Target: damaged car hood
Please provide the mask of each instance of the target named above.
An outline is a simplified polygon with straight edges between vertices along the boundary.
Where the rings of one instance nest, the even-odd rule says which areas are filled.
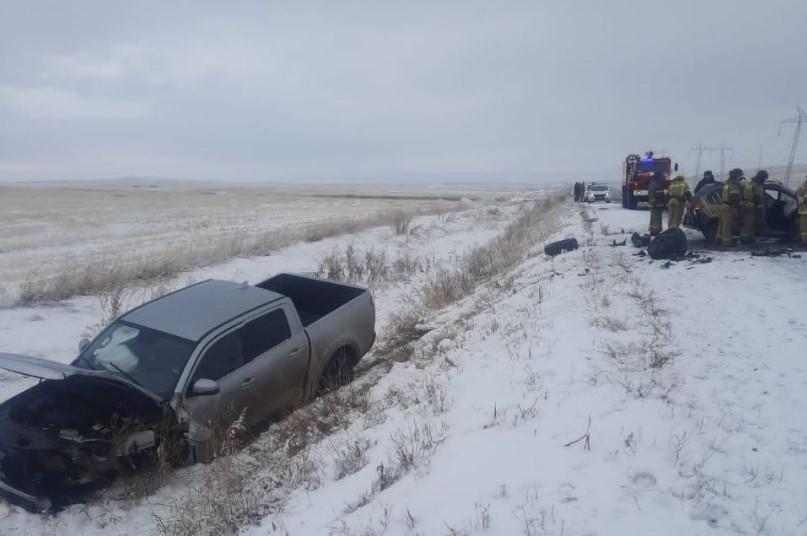
[[[157,404],[162,401],[160,397],[148,390],[122,377],[107,371],[86,369],[41,358],[16,354],[0,353],[0,368],[23,375],[40,379],[55,381],[74,378],[89,382],[96,381],[106,383],[113,382],[130,393],[134,392],[144,396]]]

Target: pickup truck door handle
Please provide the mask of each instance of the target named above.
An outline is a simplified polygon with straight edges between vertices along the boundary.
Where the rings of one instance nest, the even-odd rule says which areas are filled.
[[[291,350],[289,354],[289,357],[293,357],[297,356],[300,352],[301,349],[299,348],[295,348]]]
[[[245,379],[241,382],[241,386],[244,387],[249,385],[253,383],[254,382],[254,378],[250,377]]]

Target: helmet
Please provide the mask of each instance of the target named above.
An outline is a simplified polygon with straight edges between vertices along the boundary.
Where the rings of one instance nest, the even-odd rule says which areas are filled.
[[[706,170],[703,175],[704,178],[709,177],[713,179],[714,177],[713,172],[710,170]]]
[[[729,173],[729,178],[739,178],[743,176],[743,170],[739,168],[733,168]]]
[[[685,180],[685,175],[680,173],[675,175],[674,180]]]
[[[767,171],[765,170],[759,170],[753,178],[752,180],[761,184],[765,182],[768,179],[769,175]]]

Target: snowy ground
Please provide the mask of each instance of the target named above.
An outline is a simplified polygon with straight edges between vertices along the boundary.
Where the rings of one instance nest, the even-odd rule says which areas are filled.
[[[374,219],[398,210],[410,212],[442,212],[469,207],[468,199],[484,201],[494,198],[507,199],[525,190],[516,184],[497,191],[477,186],[456,187],[452,190],[437,187],[352,185],[256,186],[191,183],[190,187],[180,188],[173,184],[130,184],[103,181],[96,183],[67,183],[55,185],[0,186],[0,307],[15,302],[21,286],[29,282],[39,283],[61,275],[91,270],[92,266],[123,267],[182,264],[185,256],[191,265],[221,262],[231,248],[241,255],[256,236],[270,250],[295,242],[294,237],[307,229],[312,233],[330,237],[348,222],[366,220],[371,226]]]
[[[710,253],[712,263],[678,262],[669,267],[634,255],[634,248],[609,245],[647,227],[648,212],[622,210],[617,204],[591,207],[566,203],[540,224],[556,239],[575,235],[584,247],[551,260],[542,254],[543,239],[529,245],[526,261],[451,306],[423,314],[429,333],[415,343],[414,356],[389,363],[376,351],[367,358],[353,389],[368,388],[368,405],[352,410],[350,422],[287,458],[294,469],[284,481],[267,466],[250,474],[250,493],[261,489],[262,519],[241,528],[243,534],[424,535],[494,534],[511,535],[738,534],[807,535],[807,425],[802,417],[807,405],[807,366],[802,362],[807,335],[805,270],[807,258],[751,258],[747,252]],[[495,212],[482,207],[461,212],[452,221],[436,216],[419,219],[418,234],[393,238],[388,227],[287,248],[269,257],[243,259],[192,274],[193,279],[215,276],[253,281],[279,270],[314,271],[321,256],[352,243],[358,248],[383,248],[392,257],[405,253],[432,263],[422,272],[375,289],[381,336],[436,269],[453,267],[469,249],[499,235],[516,213],[515,207]],[[205,466],[181,470],[143,500],[117,500],[112,491],[87,506],[75,506],[52,518],[35,516],[0,503],[0,533],[150,534],[159,532],[160,522],[182,513],[171,507],[204,479]],[[0,311],[0,349],[68,360],[82,331],[100,318],[97,300],[83,297],[55,307]],[[272,443],[270,433],[237,457],[242,466],[261,459],[260,449],[289,449]],[[24,382],[8,374],[0,378],[5,397],[20,389]],[[693,250],[703,246],[693,233]]]

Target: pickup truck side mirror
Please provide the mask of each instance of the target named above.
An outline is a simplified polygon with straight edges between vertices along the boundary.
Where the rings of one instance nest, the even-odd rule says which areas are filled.
[[[86,347],[90,344],[90,340],[87,338],[83,338],[79,341],[78,345],[78,349],[80,353],[83,352]]]
[[[218,393],[220,389],[218,382],[210,379],[200,378],[194,382],[193,386],[191,391],[193,395],[202,396],[210,395],[214,395]]]

